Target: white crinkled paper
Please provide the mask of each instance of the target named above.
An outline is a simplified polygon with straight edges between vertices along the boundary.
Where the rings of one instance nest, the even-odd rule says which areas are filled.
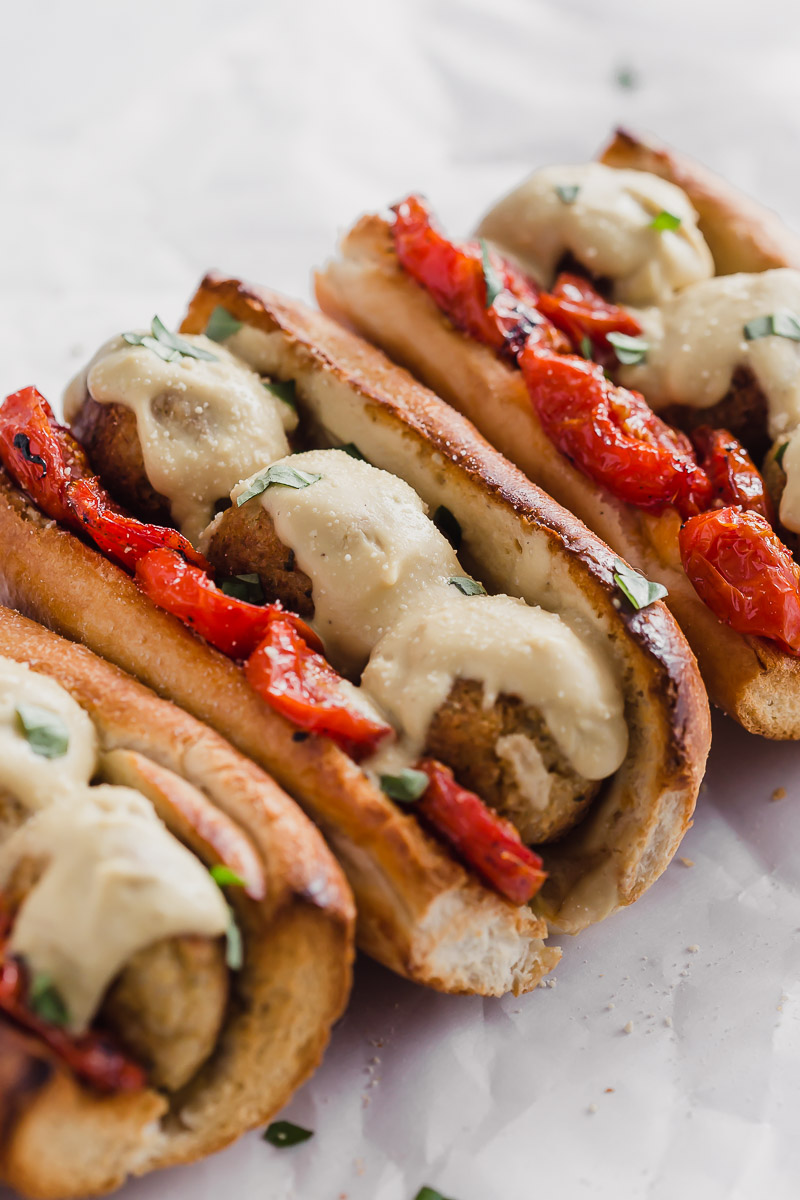
[[[799,16],[795,4],[775,2],[762,22],[749,3],[673,0],[666,6],[616,0],[348,2],[103,2],[39,3],[6,8],[0,45],[0,359],[4,392],[34,382],[52,399],[105,337],[159,315],[175,323],[202,272],[212,266],[308,296],[310,271],[359,212],[423,189],[453,232],[465,232],[489,203],[535,164],[587,158],[617,121],[653,130],[708,162],[800,224],[795,158],[800,130]],[[349,1011],[337,1028],[323,1066],[284,1115],[316,1131],[312,1141],[279,1151],[253,1134],[212,1160],[128,1184],[124,1200],[219,1200],[220,1196],[282,1200],[412,1200],[424,1182],[456,1200],[531,1200],[540,1195],[604,1200],[787,1199],[800,1194],[800,747],[767,744],[718,718],[709,772],[693,828],[666,876],[633,908],[564,943],[564,958],[550,986],[518,999],[450,998],[427,993],[362,960]],[[626,91],[613,82],[619,68],[633,69],[640,86]]]

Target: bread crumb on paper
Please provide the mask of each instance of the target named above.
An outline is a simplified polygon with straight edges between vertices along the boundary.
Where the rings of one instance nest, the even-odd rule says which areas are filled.
[[[679,861],[684,867],[689,868],[693,867],[695,865],[694,861],[686,857],[680,857]]]
[[[671,1016],[664,1017],[664,1025],[669,1028],[673,1027],[673,1020]]]
[[[593,1103],[589,1105],[587,1110],[588,1114],[593,1115],[599,1110],[596,1104]]]
[[[607,1094],[614,1093],[615,1089],[612,1087],[608,1087],[606,1088],[605,1089],[605,1094]]]
[[[626,1034],[632,1034],[634,1029],[634,1024],[632,1020],[629,1020],[623,1028],[623,1032]]]
[[[771,801],[778,801],[782,800],[787,797],[787,792],[786,788],[781,786],[774,789],[771,795]]]
[[[687,951],[694,954],[699,952],[700,948],[698,944],[692,944],[687,947]]]

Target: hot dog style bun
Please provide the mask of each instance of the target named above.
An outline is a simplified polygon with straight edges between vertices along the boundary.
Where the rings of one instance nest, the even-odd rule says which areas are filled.
[[[109,1191],[130,1175],[203,1157],[271,1117],[316,1066],[349,991],[354,915],[349,889],[318,832],[275,783],[213,732],[91,653],[7,609],[0,609],[0,891],[3,901],[0,1105],[0,1178],[24,1194],[39,1197],[77,1197]]]
[[[412,814],[447,838],[425,791],[415,811],[412,796],[390,798],[395,782],[435,759],[471,793],[461,798],[488,831],[495,812],[512,821],[515,836],[539,847],[547,877],[532,906],[555,928],[576,931],[635,899],[665,869],[690,818],[709,742],[707,706],[692,655],[667,611],[657,602],[635,612],[613,582],[620,565],[608,549],[487,445],[470,424],[377,351],[305,305],[232,279],[208,275],[193,300],[181,331],[196,349],[208,350],[206,330],[274,395],[289,387],[298,414],[293,449],[236,486],[198,541],[220,578],[251,579],[310,623],[358,698],[384,716],[394,733],[357,767],[350,763],[335,808],[313,779],[311,765],[323,753],[338,763],[333,746],[289,740],[281,777],[316,817],[344,864],[361,907],[362,945],[409,974],[408,952],[387,944],[385,913],[400,927],[388,885],[419,913],[416,942],[425,907],[457,869]],[[120,475],[143,516],[148,484],[168,503],[175,524],[183,502],[166,494],[173,485],[150,466],[159,438],[138,415],[153,399],[126,385],[128,367],[104,355],[67,393],[67,417],[110,488]],[[474,938],[480,928],[483,978],[462,941],[438,976],[417,961],[414,976],[446,987],[450,975],[476,991],[527,987],[553,959],[553,950],[536,950],[536,969],[516,967],[509,920],[532,921],[531,908],[511,908],[471,880]],[[189,434],[184,420],[170,440]],[[181,703],[195,703],[182,685]]]
[[[785,545],[781,549],[764,523],[757,532],[792,578],[791,554],[799,524],[793,431],[800,416],[796,343],[791,336],[760,336],[758,322],[773,313],[800,310],[800,273],[797,242],[771,214],[736,194],[703,169],[662,148],[619,134],[599,163],[541,169],[491,209],[477,228],[492,283],[505,262],[505,284],[535,307],[543,289],[552,305],[573,303],[585,282],[597,302],[635,322],[621,340],[619,358],[601,333],[595,345],[572,330],[572,344],[562,336],[564,308],[550,331],[559,356],[596,355],[628,397],[633,389],[682,435],[659,426],[663,448],[674,436],[682,470],[697,469],[690,462],[704,430],[717,431],[727,453],[732,433],[759,465],[769,449],[763,475],[780,519],[774,529]],[[700,595],[682,560],[681,519],[732,503],[723,498],[684,505],[654,504],[648,494],[649,478],[643,473],[641,505],[629,501],[553,440],[520,365],[520,345],[507,340],[492,344],[445,313],[442,298],[400,265],[393,221],[370,215],[359,221],[342,242],[339,254],[317,277],[317,295],[322,308],[373,341],[470,419],[493,444],[649,578],[667,588],[667,601],[695,651],[712,699],[750,730],[775,739],[800,737],[800,665],[779,639],[736,630]],[[605,384],[596,369],[590,385],[599,396]],[[654,424],[639,399],[636,420]],[[513,301],[500,280],[501,305]],[[568,368],[580,385],[581,368]]]

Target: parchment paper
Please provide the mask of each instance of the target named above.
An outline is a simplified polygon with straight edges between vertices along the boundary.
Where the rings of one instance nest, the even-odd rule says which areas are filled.
[[[618,121],[652,130],[708,161],[800,225],[796,151],[800,129],[800,16],[795,5],[672,1],[667,5],[606,1],[382,3],[376,0],[263,4],[255,0],[120,4],[53,1],[4,6],[0,48],[0,358],[3,393],[34,382],[52,399],[103,338],[159,315],[175,323],[202,272],[211,265],[306,296],[310,271],[357,214],[421,188],[453,231],[465,233],[493,198],[540,162],[585,160]],[[800,1194],[800,1140],[797,1135],[800,1050],[800,747],[762,743],[720,718],[695,825],[663,879],[636,906],[564,945],[564,959],[550,985],[520,999],[449,998],[427,993],[362,960],[351,1004],[319,1072],[285,1113],[315,1131],[314,1139],[292,1150],[276,1150],[254,1134],[210,1161],[129,1184],[122,1199],[412,1200],[424,1183],[457,1200],[531,1200],[538,1195],[623,1200],[790,1198]]]

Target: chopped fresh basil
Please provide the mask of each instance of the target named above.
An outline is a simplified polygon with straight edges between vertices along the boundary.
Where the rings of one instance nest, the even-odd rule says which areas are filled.
[[[753,319],[745,324],[743,332],[746,340],[756,340],[768,336],[780,336],[791,340],[800,341],[800,317],[788,311],[783,311]]]
[[[277,1147],[290,1147],[306,1141],[313,1136],[313,1131],[306,1129],[291,1122],[282,1120],[270,1124],[262,1136],[264,1140]]]
[[[290,466],[285,463],[278,463],[271,466],[254,477],[248,487],[235,501],[238,508],[249,500],[265,491],[271,486],[284,486],[296,489],[304,489],[322,478],[321,474],[311,474]]]
[[[444,506],[440,506],[434,511],[433,522],[439,530],[447,539],[456,551],[460,548],[462,540],[462,532],[461,525],[450,510]]]
[[[157,315],[152,318],[150,335],[131,332],[123,333],[122,337],[128,344],[145,347],[167,362],[177,361],[180,357],[186,357],[211,361],[218,361],[216,356],[203,348],[192,344],[168,330]]]
[[[777,449],[774,456],[774,461],[777,466],[782,468],[783,461],[790,439],[786,439]]]
[[[69,732],[62,720],[52,712],[33,704],[19,703],[16,708],[16,718],[20,728],[35,754],[50,759],[62,757],[67,753],[69,745]]]
[[[668,590],[661,584],[652,582],[617,558],[615,562],[615,571],[613,576],[615,584],[635,609],[640,610],[668,594]]]
[[[393,800],[402,803],[411,803],[419,800],[429,785],[429,778],[425,772],[410,768],[404,768],[398,775],[384,774],[380,776],[380,785],[383,792]]]
[[[52,1025],[63,1026],[69,1022],[69,1014],[65,1001],[48,974],[44,972],[38,972],[33,975],[29,990],[29,1004],[32,1011],[42,1020]]]
[[[223,580],[219,584],[220,590],[225,594],[239,600],[259,606],[265,604],[265,596],[259,575],[255,573],[239,574]]]
[[[638,84],[638,76],[629,66],[620,66],[616,71],[614,76],[617,86],[624,90],[633,90]]]
[[[592,342],[588,335],[583,335],[580,341],[580,352],[583,358],[591,361],[593,357],[593,347]]]
[[[456,588],[465,595],[469,596],[478,595],[487,595],[486,590],[481,583],[469,577],[453,576],[448,579],[448,583]]]
[[[560,200],[566,205],[570,205],[574,204],[580,190],[579,185],[556,185],[555,190]]]
[[[661,210],[652,221],[649,227],[655,231],[659,232],[668,231],[674,231],[678,229],[682,222],[682,218],[666,210]]]
[[[366,461],[363,455],[355,444],[355,443],[350,442],[337,447],[337,448],[347,454],[354,459],[361,461]]]
[[[209,873],[219,887],[231,886],[246,887],[245,882],[238,873],[226,865],[220,863],[212,866]]]
[[[423,1186],[417,1194],[414,1200],[447,1200],[442,1193],[428,1186]]]
[[[263,387],[278,399],[296,411],[296,391],[294,381],[274,381],[263,379],[261,380]]]
[[[491,262],[488,244],[485,239],[480,239],[483,273],[486,290],[486,299],[485,306],[487,310],[491,308],[497,297],[504,289],[504,285]]]
[[[42,466],[42,479],[47,475],[47,466],[45,460],[40,456],[32,453],[30,449],[30,439],[25,433],[18,433],[14,435],[13,444],[16,449],[21,450],[25,461]]]
[[[649,347],[648,343],[643,339],[616,332],[611,332],[606,335],[608,341],[614,349],[618,361],[624,365],[632,365],[642,362],[646,357]]]
[[[225,932],[226,940],[226,964],[230,970],[239,971],[243,966],[243,944],[241,932],[235,918],[233,909],[229,907],[229,921]]]
[[[217,306],[213,311],[207,325],[205,333],[207,338],[216,342],[222,342],[236,333],[242,327],[243,322],[235,318],[222,306]]]

